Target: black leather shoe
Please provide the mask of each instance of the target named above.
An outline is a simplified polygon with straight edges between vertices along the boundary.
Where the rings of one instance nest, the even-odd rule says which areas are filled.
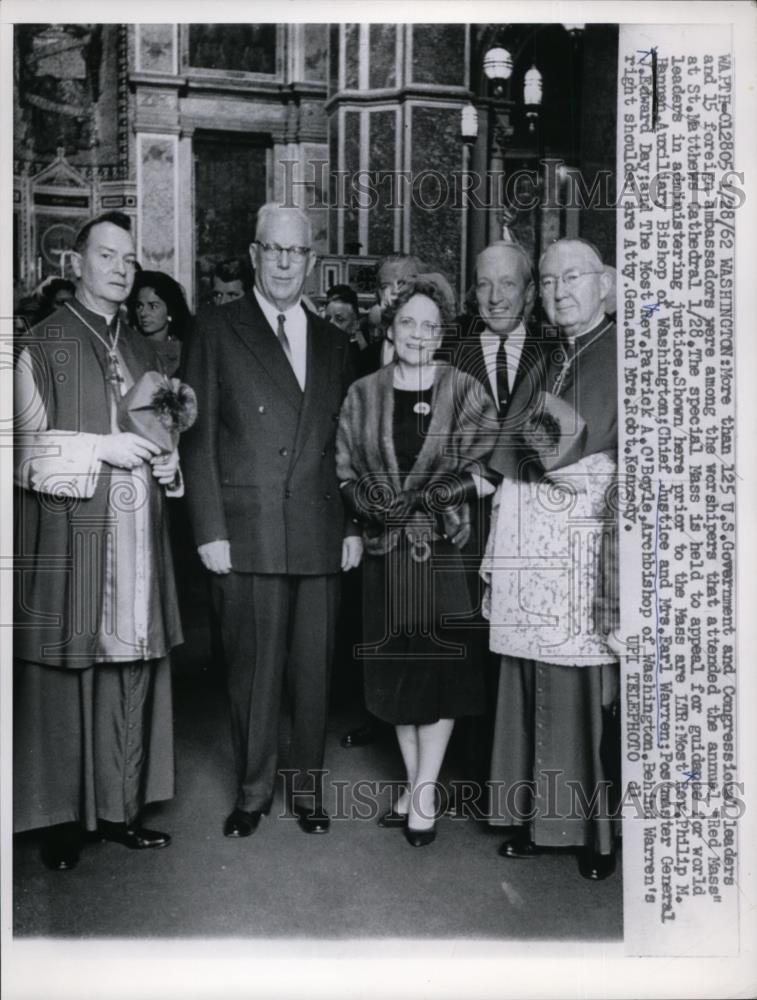
[[[167,847],[171,842],[171,836],[163,832],[150,830],[140,826],[128,826],[127,824],[102,822],[98,825],[101,839],[111,842],[120,844],[130,849],[142,850]]]
[[[527,828],[523,827],[515,834],[501,844],[498,850],[498,854],[502,857],[513,859],[529,859],[537,856],[540,852],[538,848],[529,837],[529,832]]]
[[[321,808],[317,808],[309,811],[305,810],[295,810],[300,827],[303,831],[309,834],[324,834],[328,832],[330,827],[330,818],[326,812]]]
[[[77,824],[63,824],[55,827],[48,828],[43,835],[41,847],[41,856],[43,863],[50,871],[66,871],[71,870],[78,864],[81,846],[81,832]]]
[[[247,812],[236,808],[227,818],[224,825],[223,833],[225,837],[232,838],[242,838],[250,836],[257,829],[261,816],[261,811],[255,811]]]
[[[605,879],[614,873],[616,865],[615,854],[599,854],[586,848],[578,852],[578,868],[582,877],[589,880],[598,881]]]
[[[378,738],[378,733],[375,725],[372,721],[368,721],[355,729],[347,732],[340,740],[340,745],[344,748],[348,749],[366,746],[374,743]]]
[[[407,824],[407,814],[395,812],[392,808],[378,818],[377,825],[382,828],[404,828]]]
[[[404,831],[405,837],[409,844],[414,847],[422,847],[430,844],[436,839],[436,830],[434,826],[427,830],[415,830],[406,825]]]

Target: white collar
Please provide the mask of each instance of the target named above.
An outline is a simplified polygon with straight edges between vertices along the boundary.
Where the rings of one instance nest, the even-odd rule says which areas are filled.
[[[515,341],[525,339],[527,332],[525,326],[521,320],[517,326],[512,329],[505,337],[506,341]],[[480,333],[481,341],[500,341],[501,335],[495,332],[491,331],[487,326]]]
[[[304,313],[304,308],[300,299],[292,306],[285,310],[281,310],[273,303],[268,300],[259,292],[257,288],[253,288],[254,294],[259,305],[275,331],[277,325],[276,321],[278,316],[282,315],[286,318],[290,318],[296,312]]]
[[[120,311],[120,305],[112,315],[106,314],[97,309],[95,309],[88,305],[76,296],[74,296],[74,302],[89,312],[100,317],[105,320],[106,324],[110,327],[111,322],[118,318]]]

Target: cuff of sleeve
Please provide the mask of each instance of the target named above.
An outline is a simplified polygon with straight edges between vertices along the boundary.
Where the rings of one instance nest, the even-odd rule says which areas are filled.
[[[102,463],[97,456],[98,445],[100,435],[89,433],[80,433],[72,435],[62,435],[56,439],[50,438],[46,443],[54,453],[30,458],[29,485],[32,490],[55,496],[89,499],[94,495]]]
[[[180,466],[178,466],[172,482],[165,487],[166,496],[174,498],[179,498],[184,496],[185,489],[182,471]]]

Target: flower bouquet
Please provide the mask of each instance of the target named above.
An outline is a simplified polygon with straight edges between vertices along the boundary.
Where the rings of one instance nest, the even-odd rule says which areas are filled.
[[[118,422],[120,430],[136,433],[153,442],[165,453],[171,453],[177,446],[180,433],[192,426],[197,418],[197,400],[193,389],[184,383],[156,371],[147,371],[118,402]]]

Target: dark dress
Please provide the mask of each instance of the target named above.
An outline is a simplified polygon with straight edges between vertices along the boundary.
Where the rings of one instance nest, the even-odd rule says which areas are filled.
[[[405,541],[384,556],[366,554],[363,561],[364,633],[359,655],[364,665],[365,702],[370,713],[393,725],[434,723],[440,719],[482,714],[484,706],[484,684],[482,662],[469,654],[468,645],[473,649],[470,631],[448,619],[469,617],[472,607],[460,552],[448,541],[438,539],[419,551]],[[432,391],[394,390],[393,438],[401,477],[407,477],[421,448],[430,419]]]

